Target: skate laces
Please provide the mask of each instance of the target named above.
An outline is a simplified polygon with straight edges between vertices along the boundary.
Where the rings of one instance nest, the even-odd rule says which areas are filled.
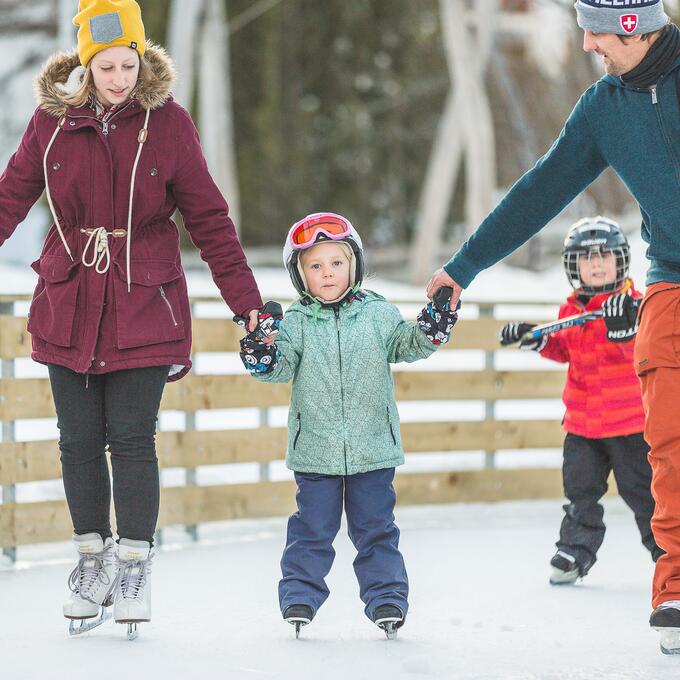
[[[123,598],[128,599],[137,599],[142,595],[147,579],[147,574],[151,572],[151,558],[144,560],[118,560],[119,571],[118,575],[119,587],[120,592]]]
[[[111,582],[110,578],[106,571],[105,567],[109,562],[107,554],[108,550],[104,550],[102,553],[94,554],[83,554],[79,559],[78,563],[69,576],[68,583],[70,590],[84,599],[94,604],[98,604],[92,598],[97,586],[98,581],[107,586]]]

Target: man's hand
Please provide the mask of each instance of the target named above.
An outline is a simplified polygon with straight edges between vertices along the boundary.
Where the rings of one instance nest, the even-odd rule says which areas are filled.
[[[613,295],[604,301],[602,307],[603,317],[607,330],[607,339],[613,342],[627,342],[633,339],[637,331],[637,319],[639,300],[635,299],[629,294],[622,293],[617,295]]]
[[[455,310],[457,307],[463,288],[453,280],[442,267],[434,273],[427,285],[426,292],[428,298],[432,300],[434,295],[441,287],[450,287],[453,291],[450,298],[449,308]]]

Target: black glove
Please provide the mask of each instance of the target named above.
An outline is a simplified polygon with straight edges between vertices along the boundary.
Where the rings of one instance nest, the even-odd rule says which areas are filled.
[[[460,299],[455,310],[451,311],[449,308],[450,297],[452,290],[445,287],[438,290],[433,297],[433,301],[428,303],[417,316],[417,322],[420,328],[432,343],[436,345],[446,344],[449,340],[451,331],[458,318],[457,312],[460,307]]]
[[[543,349],[547,341],[547,336],[540,337],[522,341],[522,337],[537,325],[524,322],[518,323],[509,323],[503,326],[499,335],[500,344],[505,346],[520,342],[519,348],[523,350],[528,350],[539,351]]]
[[[250,334],[254,340],[261,341],[265,338],[276,335],[278,332],[283,315],[282,309],[279,303],[272,301],[267,301],[262,308],[258,308],[258,322],[256,327]],[[242,316],[237,315],[232,319],[246,331],[249,319]]]
[[[273,371],[280,359],[280,353],[277,348],[275,343],[266,345],[255,337],[255,331],[245,336],[240,342],[240,346],[241,350],[239,355],[245,368],[252,374],[265,374]]]
[[[626,292],[609,297],[602,305],[603,318],[607,329],[607,339],[613,342],[627,342],[633,339],[637,331],[637,317],[639,301]]]

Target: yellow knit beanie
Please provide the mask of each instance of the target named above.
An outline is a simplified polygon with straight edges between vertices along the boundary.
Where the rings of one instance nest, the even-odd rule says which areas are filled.
[[[81,64],[86,67],[95,54],[109,47],[116,46],[126,46],[136,50],[141,57],[145,51],[145,32],[139,5],[135,0],[80,0],[78,12],[72,22],[79,27],[77,36],[78,42],[78,52]]]

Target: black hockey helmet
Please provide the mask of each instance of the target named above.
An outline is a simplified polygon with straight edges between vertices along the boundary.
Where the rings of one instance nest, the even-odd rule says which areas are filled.
[[[611,293],[620,289],[624,284],[628,276],[630,260],[630,248],[625,235],[617,223],[601,216],[584,218],[575,223],[569,230],[565,239],[562,251],[564,266],[568,281],[573,288],[586,295],[591,296],[602,293]],[[615,255],[616,270],[615,279],[612,283],[597,287],[584,285],[581,279],[579,271],[579,261],[581,257],[589,258],[594,254],[601,255],[610,251]]]

